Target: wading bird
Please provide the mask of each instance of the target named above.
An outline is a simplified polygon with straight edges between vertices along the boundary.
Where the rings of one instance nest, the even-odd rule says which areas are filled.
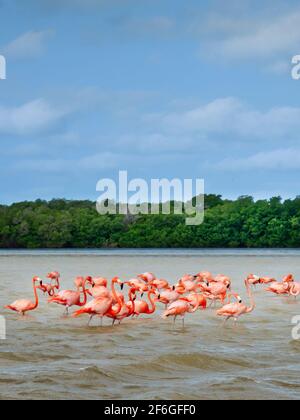
[[[83,306],[87,303],[87,298],[86,283],[90,281],[87,277],[83,282],[82,287],[83,299],[81,302],[81,291],[65,290],[63,290],[60,292],[55,296],[48,299],[48,303],[53,303],[67,307],[66,308],[65,315],[69,315],[69,308],[76,306],[82,307]]]
[[[156,311],[156,307],[155,302],[152,298],[152,296],[156,295],[156,291],[154,290],[150,290],[148,293],[148,298],[151,306],[149,306],[147,302],[143,300],[135,300],[134,304],[135,308],[134,309],[133,316],[138,316],[142,314],[146,314],[148,315],[152,314]]]
[[[187,313],[193,313],[197,311],[199,306],[198,301],[195,306],[189,301],[185,298],[181,298],[171,304],[170,304],[166,310],[162,315],[162,318],[165,319],[169,317],[173,317],[174,319],[174,325],[175,323],[177,318],[179,315],[182,319],[183,327],[184,325],[185,317]]]
[[[232,295],[236,297],[237,301],[236,303],[230,303],[224,306],[220,309],[217,311],[217,315],[225,317],[224,324],[231,318],[233,318],[236,324],[239,317],[245,314],[248,314],[252,312],[255,308],[255,304],[251,288],[248,280],[246,278],[245,283],[245,284],[247,291],[248,296],[250,300],[250,305],[249,307],[245,305],[239,295],[233,294]]]
[[[111,287],[112,291],[112,296],[100,297],[94,299],[90,302],[86,303],[81,309],[75,312],[72,316],[74,317],[78,317],[85,314],[89,315],[88,327],[93,319],[96,315],[101,318],[101,323],[102,323],[104,316],[110,315],[113,318],[117,316],[121,310],[122,306],[122,300],[117,294],[115,290],[115,284],[117,283],[123,287],[123,284],[119,278],[117,277],[112,279]],[[117,301],[117,307],[113,309],[114,299]]]
[[[39,302],[38,294],[37,291],[38,289],[43,290],[42,287],[42,280],[38,277],[34,277],[32,281],[33,287],[34,292],[35,302],[25,299],[16,300],[16,301],[9,305],[5,306],[5,309],[8,309],[17,312],[21,315],[24,316],[27,312],[32,311],[38,308]],[[36,284],[39,283],[39,285]]]

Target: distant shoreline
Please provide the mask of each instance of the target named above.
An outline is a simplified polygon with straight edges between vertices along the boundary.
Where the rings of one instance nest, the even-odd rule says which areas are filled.
[[[239,248],[230,248],[232,249],[220,248],[191,249],[183,248],[171,249],[161,248],[143,249],[139,248],[135,249],[127,249],[112,248],[110,249],[0,249],[0,257],[11,256],[79,256],[112,257],[128,257],[126,256],[135,257],[159,257],[163,256],[186,257],[202,257],[217,256],[221,257],[232,256],[259,256],[268,257],[283,256],[295,256],[300,257],[300,249],[272,248],[267,249],[265,248],[255,248],[249,249]]]

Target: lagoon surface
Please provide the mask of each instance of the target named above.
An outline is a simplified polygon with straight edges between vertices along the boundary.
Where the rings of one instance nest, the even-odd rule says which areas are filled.
[[[246,298],[243,280],[249,272],[279,278],[291,272],[300,280],[300,250],[104,250],[12,251],[1,250],[0,255],[0,314],[6,318],[7,330],[7,339],[0,342],[0,398],[5,399],[246,399],[300,399],[300,342],[292,339],[292,318],[300,313],[300,302],[293,298],[275,297],[264,292],[263,287],[257,287],[255,293],[256,311],[241,319],[235,330],[231,323],[224,329],[220,328],[222,322],[215,314],[215,308],[187,316],[185,329],[179,321],[174,329],[171,320],[163,321],[160,316],[162,307],[153,315],[137,319],[125,320],[121,326],[112,327],[108,319],[102,328],[97,318],[89,329],[86,318],[75,319],[62,317],[63,307],[48,305],[42,295],[39,309],[24,319],[3,309],[4,305],[18,298],[32,298],[31,279],[36,274],[44,279],[47,272],[57,270],[61,272],[63,289],[73,288],[73,280],[78,275],[93,275],[111,278],[117,275],[126,280],[141,272],[151,271],[175,284],[182,274],[209,270],[215,274],[223,273],[232,277],[233,289]]]

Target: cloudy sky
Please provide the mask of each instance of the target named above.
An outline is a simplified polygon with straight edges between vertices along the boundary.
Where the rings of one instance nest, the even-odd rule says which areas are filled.
[[[207,193],[218,193],[230,198],[249,193],[257,198],[279,195],[289,198],[299,194],[300,154],[300,82],[291,79],[291,57],[300,53],[300,1],[284,0],[209,0],[33,0],[0,0],[0,53],[7,59],[7,81],[0,80],[0,128],[1,150],[0,161],[1,203],[42,198],[97,198],[96,183],[101,178],[115,178],[119,170],[128,170],[130,178],[205,178]]]

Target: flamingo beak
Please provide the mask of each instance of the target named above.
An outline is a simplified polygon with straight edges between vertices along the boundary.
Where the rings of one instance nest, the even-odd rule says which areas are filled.
[[[121,287],[120,285],[122,291],[124,288],[124,283],[121,283]]]

